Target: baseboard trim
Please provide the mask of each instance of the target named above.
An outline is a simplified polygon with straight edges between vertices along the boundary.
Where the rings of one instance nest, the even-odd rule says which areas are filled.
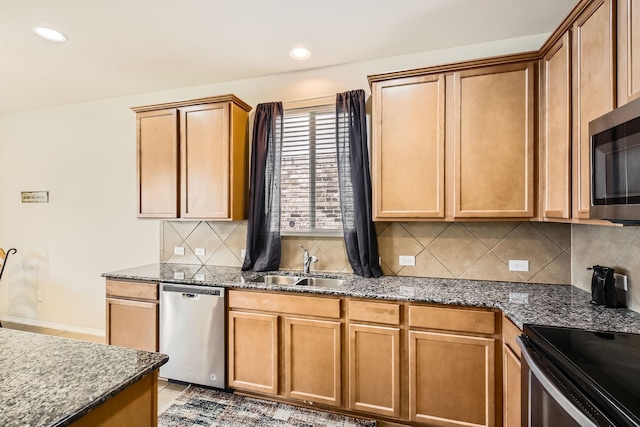
[[[2,321],[32,326],[55,329],[64,331],[96,336],[105,337],[105,331],[87,328],[83,328],[62,324],[37,320],[20,318],[10,316],[0,315],[0,322]]]

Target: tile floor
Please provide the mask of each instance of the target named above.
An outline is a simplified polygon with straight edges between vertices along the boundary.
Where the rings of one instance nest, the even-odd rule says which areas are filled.
[[[54,329],[7,322],[2,322],[2,327],[30,332],[80,340],[104,344],[104,337],[65,331]],[[180,393],[186,389],[188,385],[180,383],[172,382],[162,379],[158,379],[158,412],[159,414],[169,407],[172,402]]]

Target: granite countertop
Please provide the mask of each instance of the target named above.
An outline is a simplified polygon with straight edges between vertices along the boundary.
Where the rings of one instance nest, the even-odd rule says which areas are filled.
[[[58,337],[0,328],[0,425],[7,427],[65,426],[80,418],[102,403],[127,387],[158,368],[169,360],[166,355],[80,341]]]
[[[312,273],[316,276],[344,278],[344,283],[337,288],[329,288],[267,284],[260,280],[266,273],[242,272],[239,268],[158,263],[102,274],[107,278],[206,285],[232,288],[305,293],[375,299],[432,303],[463,306],[498,308],[521,329],[524,323],[568,327],[599,331],[640,333],[640,313],[626,309],[610,309],[590,304],[590,293],[573,286],[489,281],[393,276],[386,276],[376,279],[369,279],[349,274]],[[303,275],[296,271],[281,271],[276,274]]]

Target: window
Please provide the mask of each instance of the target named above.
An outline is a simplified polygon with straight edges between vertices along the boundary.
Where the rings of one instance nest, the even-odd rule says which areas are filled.
[[[281,234],[308,234],[341,235],[342,229],[335,134],[335,101],[329,104],[284,109],[281,179]]]

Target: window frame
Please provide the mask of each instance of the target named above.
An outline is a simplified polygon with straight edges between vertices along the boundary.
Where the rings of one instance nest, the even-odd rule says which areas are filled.
[[[283,208],[282,199],[282,187],[281,185],[280,206],[280,220],[281,224],[280,229],[281,236],[308,237],[343,237],[343,228],[341,206],[340,196],[338,193],[338,205],[340,208],[340,228],[334,231],[326,230],[318,230],[316,229],[308,231],[292,230],[284,230],[282,212]],[[288,110],[305,109],[317,107],[319,110],[324,107],[331,106],[335,109],[336,101],[335,96],[324,96],[300,100],[283,102],[283,127]],[[315,158],[312,162],[313,166],[313,175],[310,174],[310,181],[315,182],[316,175],[315,154],[315,149],[310,154],[310,159]],[[317,209],[314,202],[314,208],[312,216],[316,217]],[[336,163],[337,161],[337,152],[336,154]]]

